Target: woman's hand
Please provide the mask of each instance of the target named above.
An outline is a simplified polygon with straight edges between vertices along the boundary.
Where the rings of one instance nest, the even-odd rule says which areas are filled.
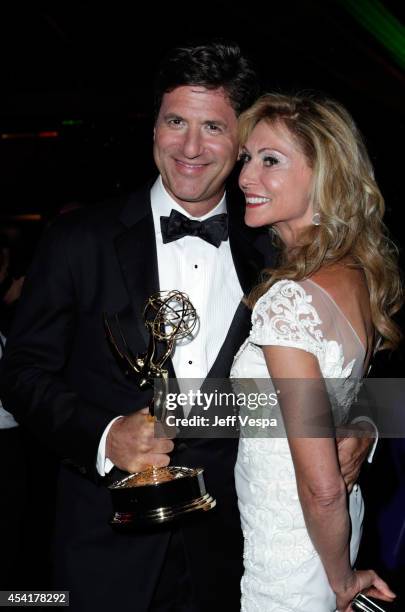
[[[344,590],[336,592],[337,612],[351,612],[352,608],[350,604],[357,594],[361,592],[366,595],[385,601],[391,602],[396,596],[390,589],[386,583],[372,570],[363,570],[359,571],[353,571],[348,584]]]

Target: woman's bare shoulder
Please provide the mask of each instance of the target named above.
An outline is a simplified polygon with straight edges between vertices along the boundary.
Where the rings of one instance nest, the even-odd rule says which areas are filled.
[[[351,324],[364,344],[364,346],[372,347],[374,340],[374,327],[372,321],[369,292],[365,275],[363,271],[360,267],[354,265],[349,259],[330,266],[326,266],[313,275],[309,278],[327,292]]]
[[[338,305],[347,303],[348,298],[353,297],[354,301],[365,301],[369,304],[369,295],[367,283],[365,275],[362,269],[354,264],[349,259],[329,266],[325,266],[311,276],[311,280],[328,292]]]

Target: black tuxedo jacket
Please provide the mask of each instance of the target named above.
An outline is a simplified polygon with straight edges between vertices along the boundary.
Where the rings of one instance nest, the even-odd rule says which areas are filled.
[[[139,390],[132,381],[125,378],[107,344],[103,327],[103,312],[118,313],[128,343],[135,354],[145,350],[148,337],[141,316],[147,297],[159,290],[155,236],[150,201],[150,185],[126,199],[117,200],[92,209],[69,214],[47,230],[27,279],[1,368],[1,394],[5,407],[57,453],[61,460],[56,519],[56,587],[71,590],[71,610],[109,611],[114,608],[123,612],[147,610],[164,558],[170,534],[170,527],[148,534],[123,534],[114,532],[108,524],[111,513],[110,495],[95,468],[99,440],[107,424],[117,415],[130,413],[147,405],[152,392]],[[182,531],[197,599],[201,602],[201,610],[215,609],[213,596],[228,597],[228,609],[238,609],[240,576],[242,569],[242,543],[233,477],[237,440],[188,440],[177,446],[172,463],[204,467],[207,488],[217,500],[217,508],[202,516],[190,517]],[[236,271],[243,290],[247,293],[256,281],[259,270],[264,266],[262,237],[244,226],[236,204],[228,202],[230,243]],[[208,376],[218,378],[228,377],[233,357],[250,330],[250,313],[242,303],[237,310],[227,336]]]

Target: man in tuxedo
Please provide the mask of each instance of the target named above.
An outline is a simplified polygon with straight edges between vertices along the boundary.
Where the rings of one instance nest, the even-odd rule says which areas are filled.
[[[238,155],[237,117],[257,96],[256,74],[235,44],[212,43],[205,45],[176,49],[163,63],[157,78],[154,158],[160,174],[156,182],[129,196],[87,211],[74,212],[47,231],[25,285],[20,308],[3,363],[2,396],[6,407],[36,432],[61,458],[55,533],[55,588],[70,590],[70,608],[76,612],[95,609],[99,612],[194,611],[239,610],[239,583],[242,571],[242,541],[233,476],[238,441],[231,439],[198,439],[178,441],[153,437],[153,427],[146,417],[151,392],[141,390],[124,377],[108,347],[103,328],[103,312],[116,313],[133,354],[144,352],[148,339],[141,315],[147,298],[160,289],[178,289],[187,292],[199,315],[200,327],[192,342],[177,347],[168,368],[178,378],[227,378],[234,355],[249,331],[250,315],[240,298],[252,288],[271,248],[261,235],[243,225],[243,210],[225,194],[225,183]],[[177,525],[136,533],[118,533],[107,524],[113,511],[106,484],[111,478],[111,468],[133,473],[150,465],[163,466],[169,464],[204,467],[207,489],[217,500],[216,508]],[[353,443],[346,463],[348,475],[364,452],[364,445]]]

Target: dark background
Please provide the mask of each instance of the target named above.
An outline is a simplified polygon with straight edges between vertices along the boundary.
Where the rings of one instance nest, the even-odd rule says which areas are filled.
[[[400,60],[370,33],[366,26],[375,9],[380,15],[374,23],[384,22],[384,6],[398,21],[403,17],[401,5],[391,1],[357,0],[357,19],[350,8],[354,0],[319,0],[244,2],[217,1],[191,2],[180,1],[135,3],[53,2],[48,7],[29,9],[15,2],[13,10],[0,8],[1,37],[0,42],[1,79],[0,84],[0,223],[12,220],[22,227],[28,243],[34,245],[45,224],[68,202],[77,201],[90,205],[113,194],[135,188],[154,175],[152,156],[152,133],[153,125],[152,86],[155,67],[166,50],[193,38],[222,37],[234,39],[252,56],[259,70],[264,90],[321,90],[343,102],[351,112],[364,134],[387,205],[387,223],[397,243],[403,244],[404,172],[405,120],[404,77]],[[391,358],[385,356],[377,360],[376,375],[404,376],[404,355],[399,352]],[[368,546],[363,553],[364,565],[379,558],[375,525],[370,524],[367,533]],[[32,569],[29,586],[36,588],[45,583],[32,551],[28,561]],[[369,489],[374,489],[374,505],[381,502],[381,471],[369,477]],[[46,484],[42,479],[39,494],[46,499]],[[405,39],[402,28],[402,61],[405,53]],[[398,490],[398,482],[393,483],[390,491]],[[34,520],[44,511],[42,503]],[[373,488],[373,478],[378,479],[378,486]],[[40,548],[41,531],[36,537]]]
[[[196,37],[219,36],[235,39],[253,58],[260,71],[264,90],[279,89],[295,90],[315,88],[334,96],[348,106],[364,133],[389,210],[388,218],[399,239],[398,224],[404,193],[402,174],[405,108],[403,92],[404,76],[397,61],[347,9],[344,0],[301,0],[297,2],[276,2],[238,3],[220,0],[192,3],[181,0],[172,3],[125,3],[55,2],[47,9],[0,10],[1,34],[0,48],[1,68],[0,132],[13,135],[0,140],[0,195],[3,213],[51,213],[67,200],[78,199],[90,202],[120,190],[132,189],[154,173],[151,155],[153,118],[151,94],[154,70],[160,57],[170,47]],[[357,0],[358,4],[365,5],[364,24],[375,0]],[[383,3],[395,17],[400,17],[399,7],[391,1]],[[56,137],[38,137],[39,132],[58,132]]]

